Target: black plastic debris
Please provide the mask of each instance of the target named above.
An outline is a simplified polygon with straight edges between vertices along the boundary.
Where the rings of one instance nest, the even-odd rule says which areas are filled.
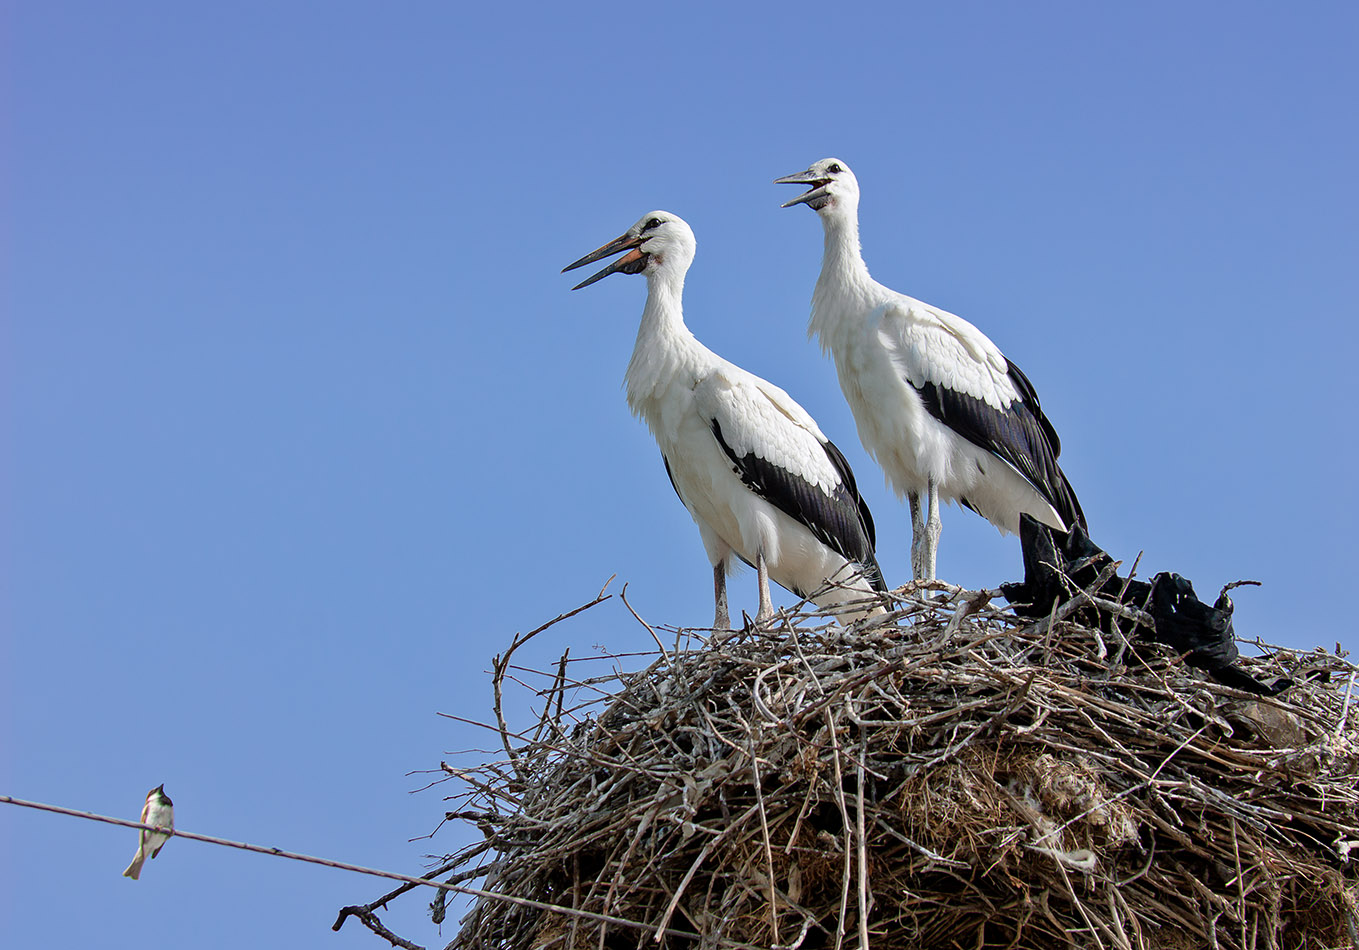
[[[1271,684],[1264,684],[1234,664],[1239,657],[1232,621],[1234,606],[1225,588],[1212,607],[1198,599],[1189,580],[1172,572],[1160,572],[1149,582],[1117,575],[1113,558],[1093,543],[1080,524],[1067,533],[1051,528],[1026,514],[1021,516],[1021,541],[1025,573],[1024,582],[1000,585],[1002,592],[1019,616],[1039,618],[1083,591],[1105,600],[1141,610],[1149,615],[1154,625],[1136,624],[1135,634],[1185,654],[1188,665],[1201,669],[1222,684],[1261,695],[1274,696],[1293,683],[1283,678]],[[1081,621],[1111,631],[1116,611],[1091,602],[1076,611]]]

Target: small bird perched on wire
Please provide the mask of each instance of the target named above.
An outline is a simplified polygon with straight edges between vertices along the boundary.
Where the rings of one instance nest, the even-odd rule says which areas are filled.
[[[773,617],[769,578],[826,608],[857,601],[861,605],[841,615],[851,618],[878,610],[873,594],[887,591],[874,552],[874,525],[844,455],[821,433],[812,417],[782,389],[718,356],[696,339],[685,324],[682,311],[683,282],[697,247],[693,232],[680,217],[656,210],[644,216],[621,236],[564,268],[570,270],[622,252],[622,257],[572,289],[582,288],[612,273],[646,274],[649,293],[625,381],[628,406],[646,421],[660,448],[672,485],[695,521],[714,571],[715,629],[729,628],[725,577],[735,556],[756,568],[759,582],[759,624]]]
[[[873,280],[861,255],[858,222],[859,186],[853,172],[840,159],[828,158],[814,163],[807,170],[775,179],[775,183],[809,185],[810,189],[782,206],[805,204],[819,215],[826,233],[822,268],[813,293],[809,331],[831,355],[864,446],[879,462],[897,493],[908,495],[913,525],[912,564],[916,579],[934,579],[940,524],[939,500],[956,501],[982,515],[1004,532],[1018,533],[1023,512],[1063,532],[1086,521],[1074,491],[1057,462],[1061,444],[1028,378],[982,332],[962,318],[895,291]]]
[[[128,868],[123,872],[124,876],[138,881],[145,859],[156,857],[161,849],[171,836],[174,827],[173,804],[170,798],[166,795],[162,784],[148,792],[140,817],[140,823],[168,829],[163,833],[143,829],[139,831],[139,843],[137,852]]]

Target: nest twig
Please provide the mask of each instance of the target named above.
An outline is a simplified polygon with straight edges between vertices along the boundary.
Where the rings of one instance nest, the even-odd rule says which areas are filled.
[[[507,759],[445,773],[464,782],[454,815],[481,828],[485,841],[445,867],[483,876],[483,896],[468,911],[448,950],[642,947],[887,948],[1332,948],[1356,946],[1356,871],[1349,852],[1359,847],[1359,728],[1348,714],[1355,667],[1340,655],[1273,648],[1241,663],[1257,676],[1287,676],[1297,684],[1281,697],[1260,699],[1211,682],[1163,651],[1116,632],[1112,660],[1100,631],[1076,625],[1060,610],[1037,622],[1022,620],[983,593],[936,584],[899,591],[887,613],[845,628],[808,612],[786,615],[776,629],[717,635],[660,653],[639,672],[577,675],[582,660],[566,656],[534,686],[543,711],[532,728],[514,733],[495,712]],[[504,657],[494,667],[497,700],[507,680],[533,677]]]

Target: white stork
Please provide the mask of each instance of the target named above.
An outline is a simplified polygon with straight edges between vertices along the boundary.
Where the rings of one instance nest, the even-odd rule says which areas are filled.
[[[775,183],[810,185],[810,190],[782,206],[806,204],[818,213],[826,233],[822,268],[813,293],[809,331],[833,357],[841,387],[855,418],[862,443],[882,466],[895,491],[909,498],[913,529],[912,566],[916,579],[934,579],[939,531],[938,500],[957,501],[985,517],[1004,532],[1018,533],[1020,514],[1025,512],[1062,531],[1086,520],[1073,490],[1057,462],[1061,444],[1028,378],[982,332],[962,318],[892,290],[872,279],[861,255],[858,226],[859,185],[846,163],[827,157],[802,172],[775,179]]]
[[[697,245],[691,228],[675,214],[653,210],[616,239],[565,267],[564,272],[621,252],[623,256],[572,289],[582,288],[612,273],[645,274],[649,291],[625,380],[627,403],[648,425],[659,446],[674,489],[695,521],[714,571],[715,629],[730,627],[725,586],[733,554],[757,569],[759,584],[758,623],[773,617],[768,578],[826,608],[864,599],[886,589],[874,551],[874,525],[846,460],[804,409],[779,388],[718,356],[698,341],[684,324],[681,291]],[[873,611],[861,605],[851,616]]]

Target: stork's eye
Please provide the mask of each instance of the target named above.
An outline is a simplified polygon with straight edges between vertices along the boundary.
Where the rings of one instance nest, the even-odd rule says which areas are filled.
[[[655,229],[661,225],[661,220],[653,217],[646,222],[643,228],[644,231]]]
[[[836,174],[840,173],[844,170],[839,163],[832,163],[827,169],[829,173]]]

